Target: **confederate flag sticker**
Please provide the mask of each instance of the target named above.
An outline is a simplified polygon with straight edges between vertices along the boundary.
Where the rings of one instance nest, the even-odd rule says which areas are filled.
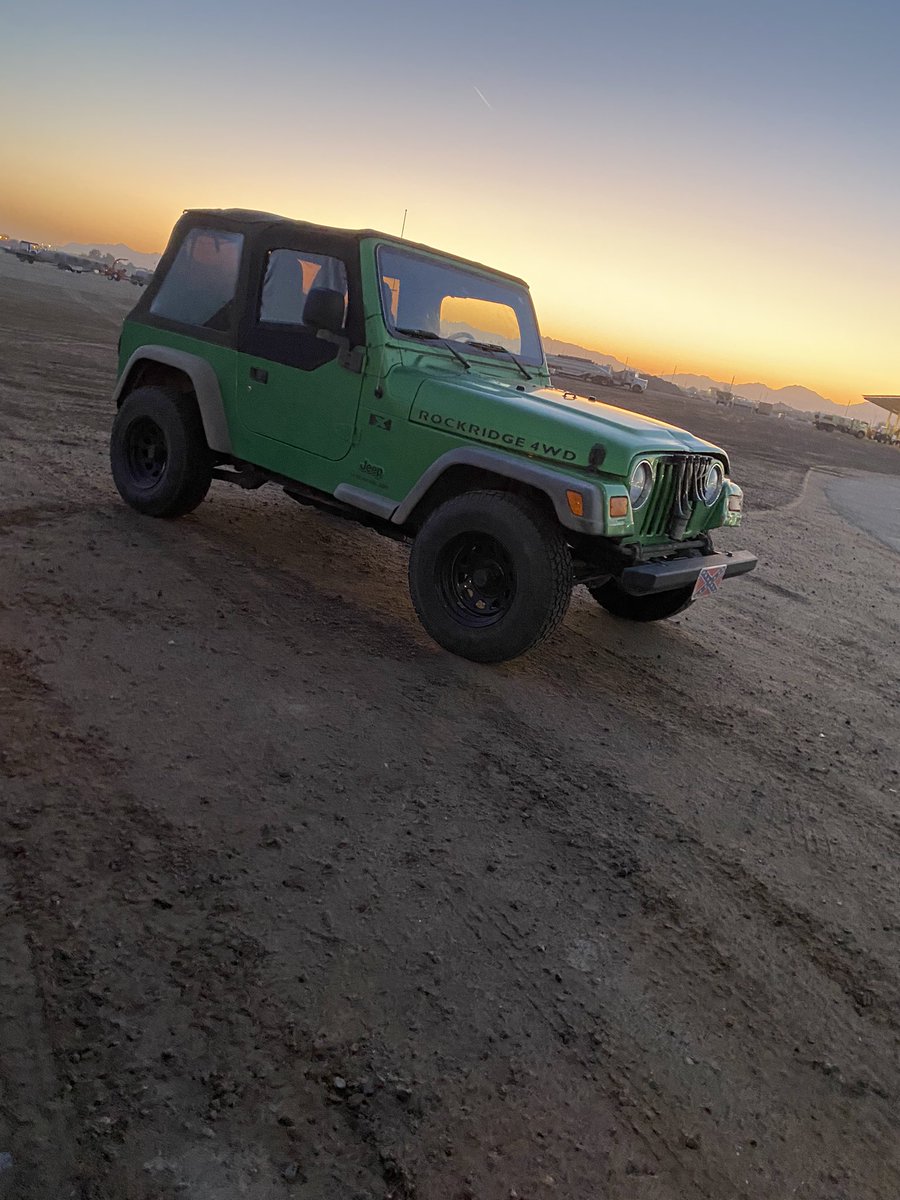
[[[725,577],[726,565],[711,567],[702,569],[695,583],[691,599],[694,601],[715,595],[718,591]]]

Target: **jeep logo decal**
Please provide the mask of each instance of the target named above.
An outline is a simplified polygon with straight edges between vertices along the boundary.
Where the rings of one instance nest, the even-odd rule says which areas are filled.
[[[381,478],[384,473],[384,469],[377,465],[370,463],[367,459],[360,464],[360,469],[362,472],[375,478]]]

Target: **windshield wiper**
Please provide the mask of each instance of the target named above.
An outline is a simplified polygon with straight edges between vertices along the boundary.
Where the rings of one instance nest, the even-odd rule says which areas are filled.
[[[466,370],[471,369],[471,364],[448,340],[429,330],[400,327],[395,327],[395,331],[410,337],[426,340],[436,341],[445,346],[462,363]]]
[[[531,380],[532,376],[527,371],[517,357],[509,350],[501,345],[481,342],[469,342],[468,344],[475,348],[490,352],[505,354],[513,362],[520,372],[526,379]]]

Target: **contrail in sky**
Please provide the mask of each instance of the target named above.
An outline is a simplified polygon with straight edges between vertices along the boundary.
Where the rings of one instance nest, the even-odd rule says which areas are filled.
[[[493,110],[493,106],[489,102],[481,91],[477,86],[473,85],[473,87],[477,94],[483,102],[489,109]]]

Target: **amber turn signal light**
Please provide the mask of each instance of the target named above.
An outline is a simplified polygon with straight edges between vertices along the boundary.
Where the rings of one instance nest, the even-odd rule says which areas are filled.
[[[566,494],[568,505],[572,514],[578,517],[583,516],[584,508],[583,496],[580,492],[573,490],[567,490]]]
[[[612,496],[609,500],[609,516],[619,518],[628,516],[628,498],[625,496]]]

